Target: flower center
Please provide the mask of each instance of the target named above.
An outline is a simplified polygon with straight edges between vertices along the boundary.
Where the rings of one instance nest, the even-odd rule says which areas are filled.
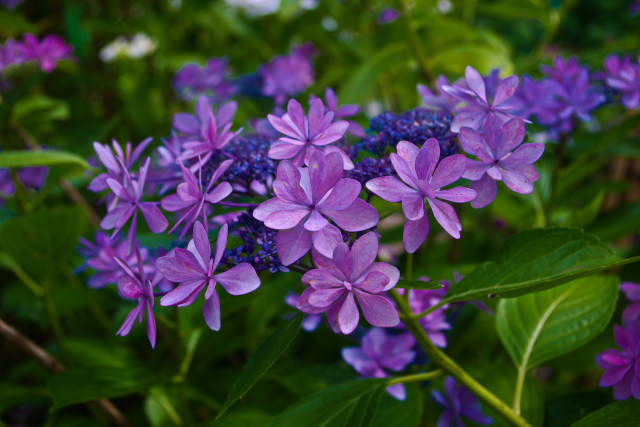
[[[351,291],[353,287],[353,286],[350,282],[344,281],[343,280],[344,287],[349,291]]]

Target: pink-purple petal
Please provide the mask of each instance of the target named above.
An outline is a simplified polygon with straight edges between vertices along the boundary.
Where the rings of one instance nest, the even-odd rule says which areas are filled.
[[[405,222],[403,234],[403,239],[405,248],[408,253],[414,253],[424,242],[429,232],[429,224],[428,215],[424,215],[423,217],[415,221],[409,220]]]
[[[305,229],[302,223],[300,223],[295,227],[288,230],[280,230],[276,236],[276,250],[283,265],[287,266],[301,258],[311,249],[312,245],[311,233]]]
[[[215,331],[219,331],[221,327],[221,321],[220,302],[217,294],[214,290],[211,295],[205,301],[203,308],[203,315],[206,323],[209,328]]]
[[[356,295],[364,317],[371,325],[379,327],[393,327],[398,325],[400,321],[399,316],[395,307],[386,297],[379,295],[373,295],[357,290],[353,291]]]
[[[215,275],[215,278],[220,285],[231,295],[243,295],[253,291],[260,286],[260,280],[257,275],[255,270],[249,263],[241,263],[222,273]]]
[[[368,189],[379,197],[390,202],[400,202],[404,194],[417,194],[416,190],[409,187],[397,178],[390,176],[375,178],[367,182],[365,186]]]
[[[353,232],[365,230],[371,228],[377,224],[379,220],[379,216],[375,208],[363,200],[361,199],[356,199],[350,207],[344,210],[323,210],[323,214],[332,220],[341,228],[346,231]]]

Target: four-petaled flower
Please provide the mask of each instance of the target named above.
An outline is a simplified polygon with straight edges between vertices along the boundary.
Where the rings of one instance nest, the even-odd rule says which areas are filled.
[[[219,283],[230,295],[242,295],[251,292],[260,286],[260,281],[253,267],[247,263],[241,263],[224,272],[215,274],[216,269],[225,251],[228,234],[228,227],[226,223],[221,227],[218,235],[214,257],[211,259],[211,247],[205,227],[197,220],[193,228],[193,239],[189,241],[187,250],[176,248],[174,256],[165,256],[157,259],[156,266],[168,281],[180,283],[178,287],[163,296],[160,302],[162,306],[174,306],[183,307],[192,304],[201,292],[206,287],[204,308],[203,313],[206,324],[213,330],[218,331],[221,326],[220,303],[215,286]]]
[[[337,153],[331,153],[326,156],[317,150],[311,157],[308,168],[299,168],[289,161],[282,161],[279,165],[273,187],[276,197],[263,203],[254,210],[253,214],[256,219],[264,222],[267,227],[280,230],[276,237],[277,252],[284,266],[289,265],[302,257],[313,247],[326,256],[330,257],[337,243],[343,241],[339,229],[328,222],[327,217],[344,230],[351,232],[366,230],[376,225],[379,218],[377,210],[360,198],[361,184],[353,179],[343,178],[342,159]]]
[[[346,363],[350,365],[364,378],[388,378],[387,370],[398,372],[402,370],[415,359],[416,353],[412,349],[415,344],[415,338],[409,333],[402,333],[398,335],[388,335],[384,330],[377,328],[372,328],[362,338],[361,347],[347,347],[342,349],[341,354]],[[396,384],[388,387],[386,391],[395,398],[402,401],[406,399],[406,390],[403,384]]]
[[[444,380],[445,389],[447,396],[438,390],[431,392],[434,399],[444,410],[437,423],[437,427],[464,426],[460,417],[464,417],[477,424],[486,425],[493,423],[492,418],[482,413],[481,408],[474,394],[463,386],[459,384],[452,377],[448,376]]]
[[[346,153],[337,147],[327,145],[342,139],[350,124],[346,121],[338,121],[333,124],[334,112],[325,112],[324,104],[319,98],[310,100],[309,116],[306,116],[302,107],[294,98],[290,100],[287,107],[287,112],[281,117],[269,114],[267,119],[274,128],[285,135],[272,143],[269,152],[269,157],[276,160],[289,159],[297,166],[309,163],[311,155],[318,149],[326,153],[337,152],[344,160],[344,169],[353,168],[350,158]]]
[[[327,319],[333,331],[337,333],[349,334],[354,331],[359,322],[359,314],[356,299],[366,320],[373,326],[384,327],[396,326],[399,322],[399,316],[393,304],[383,294],[395,286],[399,279],[399,270],[388,264],[375,261],[378,251],[378,240],[374,232],[369,232],[355,241],[351,249],[344,243],[338,244],[333,253],[333,260],[313,251],[313,258],[317,268],[304,274],[301,281],[308,286],[298,301],[298,308],[305,313],[316,313],[326,312]]]
[[[461,146],[464,151],[477,157],[478,161],[468,159],[467,167],[463,177],[473,181],[470,187],[478,192],[478,197],[470,203],[475,208],[484,207],[493,201],[497,192],[496,181],[502,180],[508,188],[517,193],[526,194],[533,192],[533,183],[539,178],[538,173],[533,163],[539,159],[544,151],[544,144],[538,143],[529,143],[521,144],[525,135],[524,121],[520,118],[513,119],[503,124],[495,118],[488,118],[484,128],[484,136],[472,128],[463,127],[460,131],[459,139]]]
[[[376,178],[366,183],[366,187],[381,198],[390,202],[402,202],[402,208],[406,218],[403,238],[406,251],[413,254],[425,240],[429,231],[429,222],[424,199],[426,198],[435,218],[445,230],[454,238],[460,238],[461,225],[453,208],[448,204],[438,199],[459,203],[472,201],[476,196],[476,191],[463,187],[459,187],[443,190],[441,188],[454,182],[461,178],[466,168],[467,158],[461,154],[446,157],[438,164],[440,149],[437,139],[432,138],[427,140],[421,149],[408,141],[400,141],[397,145],[397,154],[391,153],[391,161],[400,179],[391,176]]]
[[[622,351],[614,349],[608,349],[601,353],[596,357],[596,361],[599,367],[605,371],[600,380],[600,387],[607,387],[613,386],[613,395],[616,400],[625,400],[632,396],[636,399],[640,399],[640,335],[638,321],[628,321],[624,328],[617,325],[614,326],[614,331],[615,341]]]

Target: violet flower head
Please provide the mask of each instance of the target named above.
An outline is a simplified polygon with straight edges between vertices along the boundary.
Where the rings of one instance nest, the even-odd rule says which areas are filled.
[[[378,18],[378,23],[380,24],[384,24],[392,22],[399,18],[400,14],[401,13],[397,10],[392,8],[385,8],[379,13]]]
[[[125,336],[129,334],[137,318],[141,324],[146,311],[147,317],[147,335],[152,348],[155,348],[156,340],[156,325],[153,312],[154,300],[154,295],[153,291],[154,285],[145,272],[140,255],[141,254],[137,253],[137,273],[134,273],[133,268],[123,260],[115,256],[114,259],[126,274],[117,279],[117,283],[119,294],[124,298],[138,301],[138,305],[130,311],[121,327],[115,335]]]
[[[503,181],[508,188],[517,193],[526,194],[533,192],[533,183],[540,177],[533,163],[539,159],[544,151],[544,144],[538,143],[529,143],[521,144],[524,138],[525,130],[523,119],[515,118],[503,124],[493,118],[488,118],[483,136],[474,129],[463,127],[460,131],[459,141],[464,151],[477,157],[478,161],[469,159],[463,177],[472,180],[471,188],[477,191],[478,197],[471,202],[472,207],[479,208],[486,206],[494,200],[497,192],[496,181]]]
[[[554,59],[553,66],[541,66],[540,68],[543,73],[553,80],[561,83],[574,80],[583,70],[587,70],[587,68],[581,65],[576,56],[569,57],[566,61],[558,54]]]
[[[298,309],[310,314],[326,313],[327,320],[334,333],[349,334],[354,331],[359,322],[358,304],[365,318],[371,325],[379,327],[392,327],[398,325],[399,317],[394,305],[384,294],[398,283],[400,274],[398,269],[388,264],[375,261],[378,251],[378,240],[374,232],[369,232],[355,241],[350,249],[345,243],[338,244],[334,250],[332,259],[314,251],[313,258],[317,268],[304,274],[301,281],[308,286],[298,301]]]
[[[605,74],[605,82],[607,86],[621,93],[622,97],[622,102],[625,108],[630,109],[637,108],[640,104],[640,54],[637,62],[633,62],[632,57],[628,55],[621,59],[616,55],[610,55],[604,60]]]
[[[444,190],[440,188],[455,182],[462,177],[467,166],[467,158],[461,154],[446,157],[438,163],[440,152],[438,141],[432,138],[426,141],[421,149],[408,141],[400,141],[397,145],[397,153],[391,153],[391,161],[400,179],[391,176],[376,178],[366,183],[366,188],[388,202],[401,202],[404,215],[407,219],[405,224],[403,237],[405,248],[409,253],[415,252],[424,242],[429,231],[429,222],[425,202],[425,198],[433,213],[434,217],[447,233],[456,239],[460,238],[461,226],[453,207],[442,200],[458,203],[469,202],[477,196],[477,191],[460,186]]]
[[[362,338],[361,347],[347,347],[342,349],[341,353],[345,362],[351,366],[364,378],[385,378],[389,376],[387,371],[399,372],[403,370],[415,359],[416,353],[412,349],[416,341],[410,333],[403,333],[395,336],[387,334],[383,329],[372,328]],[[387,387],[386,391],[394,398],[401,401],[406,400],[406,390],[403,383]]]
[[[534,80],[528,75],[523,75],[520,87],[511,99],[509,104],[513,106],[512,114],[528,119],[535,115],[538,123],[546,126],[554,123],[557,119],[557,111],[560,105],[556,99],[557,93],[561,90],[561,86],[553,80],[546,78],[538,81]]]
[[[335,152],[341,155],[344,164],[343,169],[353,169],[353,164],[348,155],[338,147],[329,145],[343,137],[350,125],[347,121],[339,121],[332,123],[335,114],[330,111],[326,113],[323,102],[317,98],[310,101],[309,114],[305,115],[303,108],[295,99],[289,100],[286,113],[281,117],[273,115],[268,115],[268,120],[274,128],[285,135],[272,143],[269,152],[269,157],[277,160],[290,159],[297,166],[308,164],[312,153],[319,150],[327,154]]]
[[[277,104],[282,104],[289,97],[294,96],[300,93],[313,83],[314,73],[311,58],[314,52],[313,46],[309,43],[305,45],[294,47],[289,55],[285,56],[276,56],[268,63],[261,66],[259,72],[263,80],[263,85],[261,91],[262,95],[273,98]]]
[[[43,72],[48,73],[54,70],[58,60],[72,59],[72,52],[73,48],[65,43],[63,39],[54,35],[45,35],[41,41],[34,35],[26,33],[23,37],[23,42],[21,46],[22,50],[22,56],[25,61],[34,61],[38,63]]]
[[[201,67],[196,64],[191,63],[184,66],[175,74],[173,81],[173,87],[183,98],[192,99],[202,95],[206,96],[216,103],[224,102],[236,94],[238,90],[236,85],[226,78],[228,60],[225,58],[210,58],[205,65]]]
[[[446,311],[449,307],[449,303],[418,319],[419,322],[425,331],[427,335],[436,346],[444,349],[447,345],[447,340],[444,331],[451,329],[451,325],[447,322],[446,315]],[[444,295],[441,289],[433,290],[424,290],[412,289],[408,290],[400,289],[397,291],[402,295],[408,291],[409,293],[409,306],[414,314],[419,314],[439,303]]]
[[[264,222],[267,227],[280,230],[276,237],[276,247],[282,264],[288,266],[303,256],[313,247],[327,257],[331,257],[337,244],[343,241],[340,229],[329,223],[329,219],[343,230],[353,232],[366,230],[376,225],[379,219],[377,211],[369,204],[358,197],[361,190],[361,184],[353,179],[343,178],[343,165],[341,156],[336,153],[325,155],[318,151],[312,154],[308,168],[298,168],[290,161],[282,161],[279,165],[273,187],[276,197],[264,202],[254,210],[253,217]]]
[[[443,110],[449,113],[453,113],[456,107],[461,101],[456,97],[451,95],[442,88],[451,84],[445,75],[439,75],[436,81],[437,94],[432,91],[427,86],[420,84],[417,85],[417,90],[421,98],[423,103],[426,107],[439,110]]]
[[[629,301],[629,305],[625,308],[622,314],[622,322],[625,324],[630,321],[637,322],[640,316],[640,285],[632,282],[622,282],[620,286],[620,290],[624,293],[626,297]]]
[[[187,231],[191,229],[194,222],[201,216],[205,229],[208,230],[208,224],[209,204],[215,204],[223,200],[232,193],[232,186],[227,182],[222,182],[213,187],[216,182],[224,173],[229,167],[233,161],[227,160],[222,162],[212,175],[206,187],[203,187],[202,178],[202,168],[198,173],[198,179],[196,179],[195,174],[180,164],[182,171],[184,181],[178,185],[176,193],[168,195],[161,200],[161,205],[164,210],[171,212],[181,212],[181,217],[171,229],[169,232],[173,232],[180,224],[184,223],[183,229],[180,235],[180,240],[186,235]]]
[[[23,54],[22,43],[11,39],[5,41],[4,45],[0,45],[0,73],[7,68],[11,66],[16,66],[22,64],[25,60]]]
[[[346,119],[360,113],[360,106],[353,104],[349,104],[338,106],[338,100],[333,88],[327,88],[325,92],[324,98],[326,105],[326,112],[333,112],[336,119]],[[346,120],[349,124],[348,132],[354,136],[361,138],[366,137],[366,133],[360,124],[351,120]],[[315,99],[315,95],[311,95],[310,100]]]
[[[311,313],[304,316],[301,327],[307,332],[311,332],[317,329],[321,322],[322,318],[320,314]],[[298,307],[298,302],[301,296],[293,292],[289,292],[285,298],[285,303],[291,307],[296,308]]]
[[[476,129],[482,127],[487,117],[494,117],[503,122],[515,117],[509,112],[512,108],[508,102],[515,92],[519,83],[518,76],[510,76],[498,82],[494,96],[488,93],[486,84],[482,76],[472,67],[467,66],[465,73],[466,88],[460,84],[440,87],[445,92],[465,102],[466,105],[457,109],[458,114],[451,125],[451,131],[458,133],[461,127],[469,127]]]
[[[599,367],[605,371],[600,380],[600,387],[607,387],[613,386],[613,397],[617,400],[625,400],[632,396],[636,399],[640,399],[640,335],[638,322],[634,321],[626,322],[625,328],[615,325],[614,328],[614,335],[616,343],[620,349],[608,349],[596,356],[596,361]]]
[[[182,136],[193,139],[197,139],[207,131],[207,127],[210,121],[212,110],[212,104],[206,96],[202,95],[198,97],[195,107],[195,114],[185,113],[179,113],[174,115],[172,125],[175,130],[179,132]],[[215,114],[215,121],[218,129],[222,128],[233,121],[237,108],[237,102],[231,101],[220,106]]]
[[[474,394],[464,387],[456,382],[454,378],[447,376],[444,381],[446,396],[438,390],[433,390],[432,397],[444,410],[437,423],[437,427],[464,426],[462,422],[463,417],[477,424],[483,425],[487,425],[493,422],[492,418],[482,413],[482,410]]]
[[[103,229],[107,230],[114,229],[113,238],[131,218],[131,221],[127,235],[128,253],[132,253],[137,227],[137,221],[138,209],[142,213],[151,231],[157,234],[163,232],[168,226],[168,222],[157,206],[158,202],[143,202],[142,200],[144,187],[150,163],[150,157],[146,161],[141,167],[137,180],[133,180],[128,170],[122,162],[120,162],[124,176],[121,182],[112,178],[107,178],[107,184],[117,198],[114,205],[107,213],[100,224]]]
[[[260,281],[253,267],[246,263],[239,264],[224,272],[215,274],[226,247],[228,232],[228,227],[225,223],[220,229],[216,243],[216,250],[213,258],[211,258],[211,247],[208,236],[203,225],[198,220],[193,226],[193,239],[189,241],[187,250],[176,248],[173,256],[166,256],[159,258],[156,262],[157,268],[169,281],[179,283],[178,287],[163,296],[160,302],[162,306],[174,306],[183,307],[192,304],[201,292],[206,288],[203,313],[206,324],[214,331],[220,330],[221,324],[220,302],[215,288],[218,283],[231,295],[244,295],[260,287]]]

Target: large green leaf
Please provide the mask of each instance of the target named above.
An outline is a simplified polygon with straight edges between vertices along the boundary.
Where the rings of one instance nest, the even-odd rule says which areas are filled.
[[[640,258],[622,259],[596,237],[587,234],[580,230],[559,228],[529,230],[521,232],[508,239],[501,252],[500,259],[496,262],[485,262],[449,290],[442,303],[471,300],[486,297],[513,297],[547,289],[583,277],[593,275],[611,268],[640,260]]]
[[[414,289],[427,290],[431,290],[438,289],[444,286],[435,281],[417,281],[402,279],[397,282],[396,288]]]
[[[595,276],[577,280],[565,285],[512,299],[501,300],[498,305],[496,316],[497,329],[501,340],[519,370],[525,370],[578,348],[598,335],[608,324],[615,309],[619,286],[619,279],[614,276]]]
[[[73,165],[88,168],[89,166],[85,159],[72,153],[60,151],[52,151],[46,150],[32,151],[24,150],[22,151],[6,151],[0,152],[0,168],[8,168],[37,166]]]
[[[290,426],[303,427],[311,427],[324,426],[328,424],[350,426],[369,426],[375,417],[380,400],[388,382],[388,379],[366,379],[351,381],[326,389],[314,394],[291,407],[281,414],[271,423],[269,427],[286,427]]]
[[[217,415],[217,419],[232,405],[238,400],[242,398],[265,373],[281,356],[299,332],[302,320],[302,316],[296,316],[288,322],[280,327],[269,336],[249,359],[239,377],[233,385],[222,408]]]
[[[571,427],[600,427],[605,425],[619,427],[633,427],[638,426],[638,419],[640,412],[640,402],[634,399],[630,399],[625,401],[617,402],[608,405],[588,415],[571,425]]]

